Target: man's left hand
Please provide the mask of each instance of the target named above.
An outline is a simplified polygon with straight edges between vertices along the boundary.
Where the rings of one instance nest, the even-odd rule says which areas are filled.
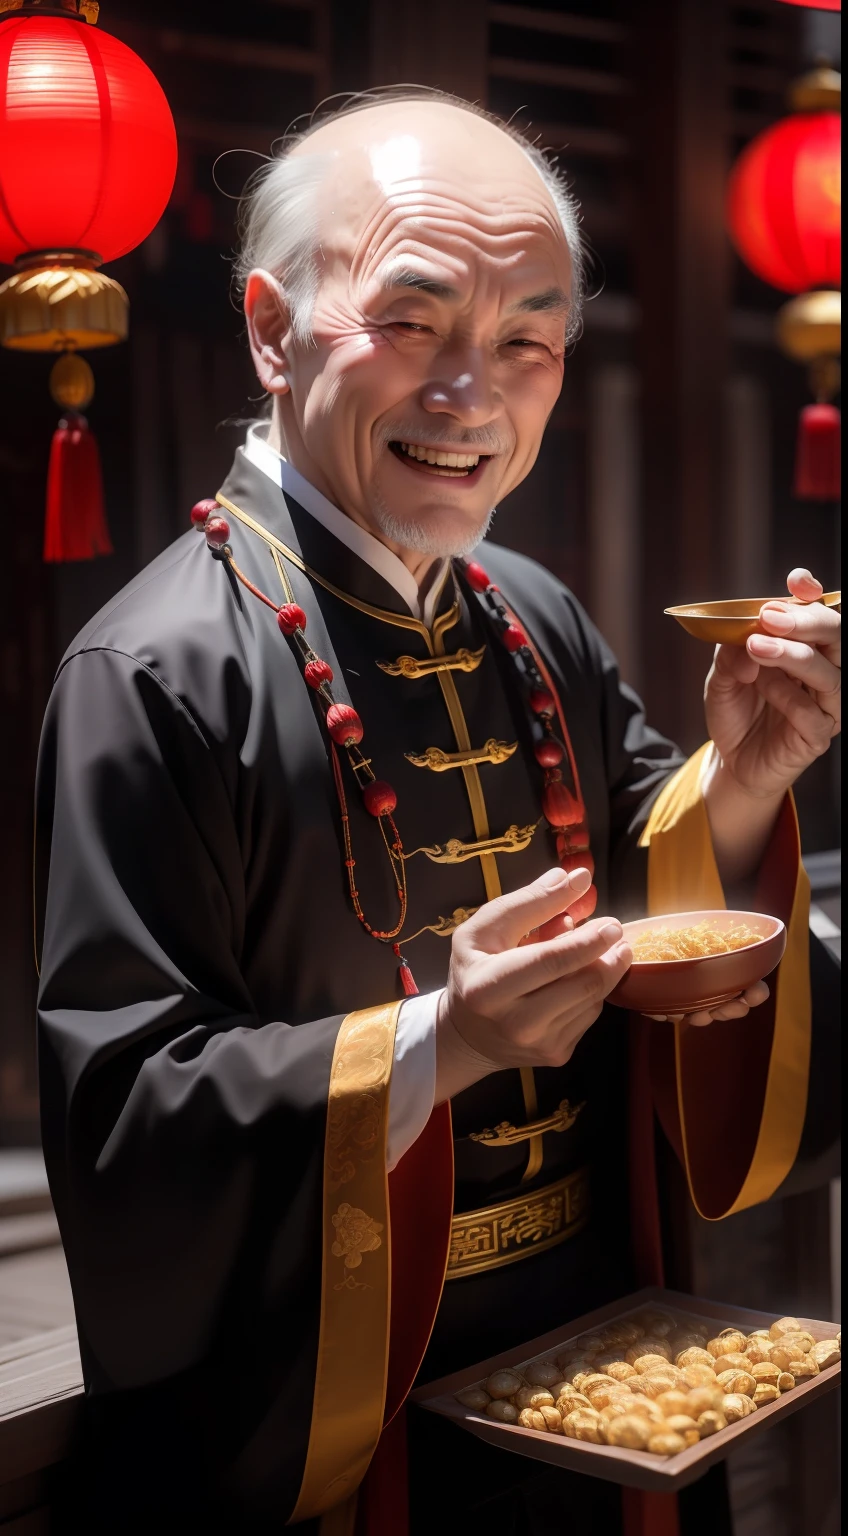
[[[799,602],[773,600],[762,607],[760,617],[763,632],[750,636],[745,647],[718,645],[704,691],[708,731],[724,767],[744,793],[757,800],[780,798],[814,760],[824,753],[841,728],[841,614],[818,603],[823,587],[807,570],[793,569],[786,582],[790,593]]]
[[[796,602],[776,600],[763,605],[759,614],[763,632],[749,637],[746,647],[718,645],[705,688],[706,720],[722,773],[731,777],[744,813],[753,825],[763,818],[767,827],[786,792],[806,768],[827,749],[841,727],[841,615],[819,603],[823,588],[808,570],[796,569],[787,578],[788,591]],[[703,1010],[686,1016],[687,1022],[700,1027],[716,1020],[739,1019],[768,998],[768,985],[761,980],[739,997],[712,1010]],[[758,803],[745,814],[745,799]]]

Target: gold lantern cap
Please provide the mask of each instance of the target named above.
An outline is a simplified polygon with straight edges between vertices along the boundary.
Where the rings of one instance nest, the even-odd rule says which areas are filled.
[[[32,252],[18,262],[20,270],[0,285],[0,345],[20,351],[56,351],[88,349],[119,343],[127,338],[129,302],[126,292],[119,283],[97,269],[98,258],[90,253],[78,252]]]
[[[776,318],[777,339],[782,350],[798,362],[809,363],[822,356],[839,356],[841,351],[841,294],[838,290],[824,289],[803,293],[782,306]]]
[[[841,74],[833,69],[827,61],[823,60],[817,63],[816,67],[799,78],[790,86],[788,96],[789,104],[793,111],[806,112],[829,110],[841,112]]]

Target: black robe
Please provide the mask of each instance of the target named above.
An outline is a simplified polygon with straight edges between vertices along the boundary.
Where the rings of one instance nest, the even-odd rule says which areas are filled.
[[[192,530],[162,554],[92,620],[63,657],[46,716],[38,772],[36,856],[41,1094],[44,1150],[74,1293],[88,1401],[97,1507],[109,1518],[131,1498],[150,1518],[183,1517],[230,1529],[280,1529],[296,1504],[309,1432],[321,1289],[321,1179],[328,1079],[335,1040],[345,1014],[398,997],[397,960],[357,922],[348,898],[337,804],[322,713],[271,610],[251,596]],[[224,493],[339,591],[287,567],[314,649],[334,666],[336,695],[353,703],[366,727],[362,749],[398,793],[397,823],[406,850],[476,837],[463,774],[415,767],[405,754],[458,747],[437,679],[392,676],[375,663],[428,654],[421,632],[398,624],[404,604],[392,588],[238,453]],[[627,1064],[625,1015],[608,1008],[564,1068],[536,1073],[540,1114],[567,1098],[585,1105],[571,1131],[545,1136],[545,1161],[532,1189],[579,1167],[589,1168],[593,1215],[583,1233],[542,1255],[446,1286],[423,1374],[433,1377],[548,1329],[631,1288],[626,1194],[622,1172]],[[543,568],[492,544],[479,555],[543,654],[563,702],[586,802],[601,912],[630,915],[643,905],[646,853],[636,845],[654,797],[682,759],[645,721],[639,700],[620,680],[614,658],[571,594]],[[451,569],[437,607],[459,606],[447,647],[486,650],[476,671],[453,673],[471,742],[518,742],[513,756],[479,769],[490,833],[539,822],[542,781],[512,663]],[[527,1119],[518,1072],[500,1072],[454,1101],[457,1212],[497,1202],[520,1191],[528,1147],[490,1149],[468,1138],[486,1125]],[[486,899],[479,859],[439,865],[422,854],[410,860],[407,936]],[[395,887],[375,822],[347,786],[358,883],[366,915],[376,927],[395,923]],[[230,541],[237,564],[262,591],[284,600],[267,544],[234,519]],[[556,861],[544,822],[523,851],[497,857],[503,890],[524,886]],[[427,930],[403,947],[422,993],[445,983],[451,941]]]

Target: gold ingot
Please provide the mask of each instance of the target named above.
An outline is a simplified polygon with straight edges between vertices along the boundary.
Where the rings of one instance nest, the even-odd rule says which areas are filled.
[[[64,258],[59,254],[15,273],[0,286],[0,346],[23,351],[75,351],[115,344],[127,338],[129,302],[126,292],[119,283],[75,256]]]
[[[802,294],[786,303],[778,312],[775,323],[777,340],[782,350],[796,361],[809,363],[822,356],[838,356],[841,352],[841,293],[836,290],[816,290]]]

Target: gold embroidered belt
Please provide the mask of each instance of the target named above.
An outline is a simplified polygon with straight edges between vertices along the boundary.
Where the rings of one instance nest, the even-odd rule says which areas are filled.
[[[586,1226],[590,1209],[588,1169],[580,1169],[544,1188],[495,1205],[453,1216],[446,1280],[451,1280],[501,1267],[555,1246],[574,1236]]]

